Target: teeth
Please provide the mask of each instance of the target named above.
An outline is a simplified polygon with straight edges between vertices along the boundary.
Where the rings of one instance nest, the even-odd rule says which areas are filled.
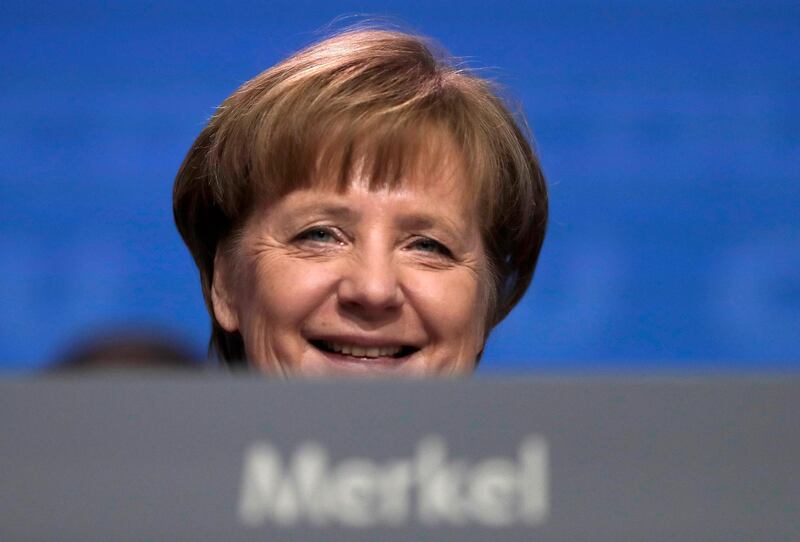
[[[393,356],[400,352],[402,348],[401,346],[369,347],[364,347],[356,345],[351,345],[339,343],[325,342],[326,347],[335,352],[356,357],[361,357],[374,358],[386,356]]]
[[[392,356],[400,352],[401,348],[402,347],[396,346],[393,346],[389,347],[381,347],[379,350],[379,355],[382,356]]]
[[[351,354],[356,357],[364,357],[366,353],[366,349],[362,347],[357,346],[353,346],[351,350]]]

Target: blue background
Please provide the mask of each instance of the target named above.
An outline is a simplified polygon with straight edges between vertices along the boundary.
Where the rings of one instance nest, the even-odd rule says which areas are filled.
[[[171,186],[179,163],[215,107],[242,82],[330,30],[326,25],[341,15],[365,14],[399,20],[409,29],[431,36],[512,91],[528,115],[550,184],[552,220],[534,285],[513,315],[496,330],[487,348],[481,371],[525,368],[548,371],[800,369],[800,6],[797,2],[474,2],[236,2],[23,2],[6,0],[0,7],[0,153],[0,304],[0,369],[29,370],[48,364],[79,335],[110,325],[147,324],[177,333],[203,352],[209,325],[194,267],[171,222]],[[333,25],[338,28],[356,21],[348,18]]]

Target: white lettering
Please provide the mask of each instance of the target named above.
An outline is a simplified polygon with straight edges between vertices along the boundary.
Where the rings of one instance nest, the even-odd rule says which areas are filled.
[[[511,461],[497,458],[485,460],[477,465],[470,474],[468,485],[469,504],[473,516],[477,521],[486,525],[496,527],[512,525],[516,519],[515,500],[519,493],[518,489],[517,468]]]
[[[338,515],[338,519],[345,525],[356,527],[367,527],[375,524],[378,518],[376,517],[378,496],[379,468],[367,459],[351,459],[342,463],[336,470],[332,478],[328,501],[330,512]]]
[[[420,442],[417,453],[418,511],[420,521],[425,524],[437,524],[443,522],[462,524],[466,518],[462,510],[460,494],[464,470],[464,465],[459,463],[447,464],[445,441],[439,437],[427,437]]]
[[[520,446],[516,462],[508,458],[490,457],[471,465],[465,460],[448,458],[445,440],[438,436],[429,436],[420,441],[413,459],[395,460],[381,464],[366,458],[349,458],[331,467],[326,449],[316,443],[307,443],[297,448],[285,466],[278,450],[264,442],[254,444],[245,453],[238,512],[241,522],[253,528],[269,521],[281,526],[289,526],[304,522],[311,525],[323,525],[333,522],[349,527],[361,528],[379,525],[399,525],[413,520],[412,510],[416,512],[416,520],[423,525],[463,525],[474,523],[492,527],[501,527],[521,523],[532,525],[544,522],[549,512],[548,450],[545,439],[535,436],[526,438]]]
[[[520,478],[522,495],[521,502],[521,520],[530,525],[534,525],[545,521],[549,512],[549,463],[547,442],[541,437],[535,436],[529,436],[523,441],[519,451],[519,459],[521,466],[521,474]]]
[[[284,476],[282,465],[278,452],[268,444],[263,443],[252,446],[246,455],[239,509],[239,515],[245,525],[256,526],[270,518],[280,525],[293,525],[304,515],[312,524],[325,524],[326,518],[325,501],[319,498],[324,489],[327,466],[327,454],[321,446],[311,443],[300,446],[293,459],[289,476]]]

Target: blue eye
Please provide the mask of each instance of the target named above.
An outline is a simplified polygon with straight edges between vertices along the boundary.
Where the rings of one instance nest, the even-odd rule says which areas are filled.
[[[439,242],[429,238],[421,238],[412,243],[412,248],[423,252],[427,252],[444,256],[452,259],[452,254],[448,248]]]
[[[297,239],[303,241],[309,241],[319,243],[335,243],[339,241],[332,231],[331,232],[328,228],[316,227],[305,231],[298,236]]]

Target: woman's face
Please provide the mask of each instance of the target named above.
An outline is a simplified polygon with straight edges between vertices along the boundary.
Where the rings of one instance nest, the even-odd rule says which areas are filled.
[[[218,251],[212,293],[215,315],[225,330],[241,332],[250,364],[267,373],[289,375],[403,375],[414,376],[470,373],[483,344],[487,306],[487,266],[474,199],[470,197],[461,166],[451,161],[434,176],[415,174],[405,179],[398,188],[370,190],[366,182],[355,177],[345,192],[322,186],[294,191],[265,207],[256,209],[232,248]]]

